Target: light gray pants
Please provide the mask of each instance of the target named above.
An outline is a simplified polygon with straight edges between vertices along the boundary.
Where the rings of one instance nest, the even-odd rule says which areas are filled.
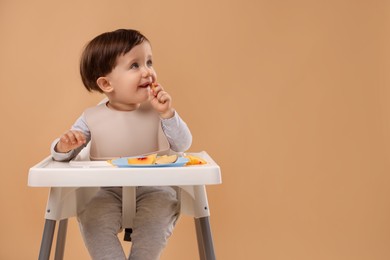
[[[132,244],[129,260],[155,260],[159,259],[160,255],[173,231],[176,222],[179,216],[180,210],[179,187],[137,187],[136,192],[136,211],[133,229],[133,233],[131,234]],[[125,260],[126,257],[117,235],[122,230],[122,188],[118,187],[104,187],[99,190],[95,196],[79,214],[78,218],[82,235],[87,248],[93,260]]]

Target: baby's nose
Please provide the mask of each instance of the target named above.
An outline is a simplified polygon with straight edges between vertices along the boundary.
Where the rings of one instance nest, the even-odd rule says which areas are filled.
[[[144,77],[148,77],[153,75],[153,70],[149,68],[145,67],[143,71],[143,75]]]

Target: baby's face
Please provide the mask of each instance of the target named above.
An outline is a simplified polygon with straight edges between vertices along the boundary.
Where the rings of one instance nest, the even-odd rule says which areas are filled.
[[[149,42],[146,41],[134,47],[127,53],[117,58],[117,63],[114,69],[106,77],[113,89],[108,95],[112,107],[118,106],[118,110],[132,110],[139,105],[139,104],[148,100],[150,91],[151,83],[156,81],[156,73],[153,67],[152,58],[152,51]]]

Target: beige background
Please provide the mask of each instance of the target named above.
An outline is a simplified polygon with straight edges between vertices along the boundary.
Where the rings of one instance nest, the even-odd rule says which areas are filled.
[[[96,104],[102,97],[97,94],[90,94],[83,89],[78,73],[78,60],[83,45],[97,34],[119,28],[136,28],[146,34],[152,42],[159,80],[174,98],[174,105],[193,131],[194,140],[191,152],[205,150],[220,164],[223,175],[223,185],[208,187],[212,227],[218,259],[317,260],[375,260],[390,259],[390,89],[389,1],[327,0],[320,1],[306,0],[273,1],[269,0],[211,1],[132,1],[128,0],[84,1],[22,1],[0,0],[1,146],[1,184],[0,259],[36,259],[43,228],[43,218],[48,189],[27,187],[28,168],[48,155],[50,142],[67,129],[86,107]],[[198,259],[193,220],[185,216],[180,221],[162,259]],[[70,222],[66,259],[88,259],[75,219]]]

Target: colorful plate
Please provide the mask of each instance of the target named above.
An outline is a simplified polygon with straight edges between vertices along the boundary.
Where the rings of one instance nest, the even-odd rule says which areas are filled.
[[[185,165],[185,164],[190,160],[184,157],[178,157],[177,161],[175,163],[161,164],[146,164],[142,165],[128,164],[128,161],[129,157],[123,157],[121,158],[115,159],[111,161],[112,164],[118,167],[134,167],[138,168],[153,167],[180,167]]]

